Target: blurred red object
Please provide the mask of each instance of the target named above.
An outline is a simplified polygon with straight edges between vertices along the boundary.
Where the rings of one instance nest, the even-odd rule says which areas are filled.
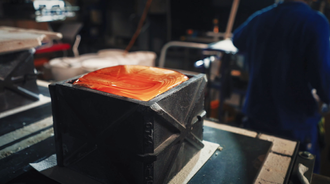
[[[41,48],[37,48],[35,54],[47,53],[61,51],[69,50],[71,47],[71,45],[66,43],[57,43],[59,44],[55,44],[49,47]]]

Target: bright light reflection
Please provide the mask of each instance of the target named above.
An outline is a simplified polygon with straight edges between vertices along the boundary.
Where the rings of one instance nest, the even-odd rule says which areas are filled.
[[[37,10],[43,8],[50,10],[51,9],[54,7],[58,7],[62,9],[64,9],[65,5],[64,1],[58,0],[35,0],[33,3],[33,5],[36,11]]]
[[[205,68],[209,68],[210,64],[210,62],[211,62],[209,58],[205,58],[204,60],[204,64]]]
[[[212,62],[215,61],[215,57],[214,56],[210,56],[210,59]]]
[[[197,62],[195,63],[196,67],[199,67],[203,65],[205,63],[201,60],[197,60],[199,61],[195,61]]]

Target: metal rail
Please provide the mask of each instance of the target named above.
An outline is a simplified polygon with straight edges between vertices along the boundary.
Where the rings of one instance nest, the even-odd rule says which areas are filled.
[[[158,66],[162,68],[164,67],[165,63],[166,56],[168,48],[173,47],[180,47],[189,48],[206,49],[208,46],[208,44],[196,43],[188,42],[176,41],[172,41],[167,43],[162,47],[161,53]]]

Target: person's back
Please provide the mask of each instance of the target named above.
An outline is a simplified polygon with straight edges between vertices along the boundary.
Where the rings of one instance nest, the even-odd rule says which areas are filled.
[[[233,42],[237,46],[239,50],[248,53],[246,59],[249,65],[250,75],[250,82],[248,93],[243,111],[250,117],[259,121],[268,121],[267,125],[271,130],[279,128],[290,129],[300,126],[304,126],[307,118],[314,117],[319,118],[317,111],[317,104],[311,92],[311,88],[323,88],[318,91],[324,92],[323,84],[316,84],[326,80],[326,94],[319,94],[324,102],[329,103],[330,77],[320,79],[320,66],[314,66],[318,64],[315,52],[322,52],[317,49],[329,50],[329,43],[320,43],[316,37],[328,34],[329,28],[324,26],[327,20],[322,16],[311,9],[308,5],[298,2],[291,2],[289,3],[284,3],[267,8],[255,14],[253,19],[249,23],[249,29],[241,35],[234,34]],[[330,60],[328,51],[323,57],[322,60]],[[323,71],[328,72],[329,66]],[[329,42],[329,38],[322,41]]]
[[[247,122],[246,127],[254,130],[295,139],[301,141],[303,146],[316,148],[317,133],[317,124],[320,119],[316,100],[313,97],[311,90],[315,88],[322,101],[329,104],[330,100],[330,66],[329,43],[329,25],[327,19],[322,15],[311,9],[307,4],[300,2],[287,2],[269,7],[256,13],[246,22],[234,32],[233,42],[240,52],[246,53],[246,60],[249,67],[250,77],[250,81],[243,111],[249,119]],[[315,152],[311,150],[315,154],[319,154]]]

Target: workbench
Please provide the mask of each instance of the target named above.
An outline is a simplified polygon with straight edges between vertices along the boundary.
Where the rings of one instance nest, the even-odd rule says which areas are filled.
[[[209,184],[216,183],[238,183],[242,184],[255,183],[284,183],[288,181],[297,155],[297,142],[274,137],[239,128],[213,122],[205,120],[204,123],[204,140],[220,144],[223,148],[221,151],[217,150],[205,164],[189,182],[190,184],[205,183]],[[34,170],[29,164],[40,161],[55,153],[54,138],[52,124],[51,103],[49,98],[48,83],[41,81],[37,81],[40,92],[44,100],[35,105],[31,104],[31,108],[21,110],[9,115],[0,114],[0,183],[16,183],[20,182],[27,183],[57,183]],[[312,172],[312,168],[304,174],[307,178],[311,178]]]

